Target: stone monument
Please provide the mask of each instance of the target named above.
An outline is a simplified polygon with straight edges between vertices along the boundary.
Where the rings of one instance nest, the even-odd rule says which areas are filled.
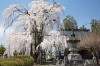
[[[72,30],[71,38],[70,36],[68,41],[67,39],[67,43],[68,42],[70,46],[69,49],[70,53],[68,55],[68,60],[71,65],[72,63],[72,66],[76,64],[83,64],[83,61],[81,56],[78,52],[79,50],[77,46],[77,43],[81,41],[77,39],[75,35],[74,30]]]

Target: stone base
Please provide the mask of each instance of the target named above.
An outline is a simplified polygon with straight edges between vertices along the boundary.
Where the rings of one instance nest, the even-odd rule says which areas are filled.
[[[68,57],[69,62],[73,64],[83,64],[83,62],[82,58],[80,54],[69,54]]]

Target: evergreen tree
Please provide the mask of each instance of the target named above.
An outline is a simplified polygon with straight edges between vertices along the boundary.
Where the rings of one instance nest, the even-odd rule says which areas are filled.
[[[92,19],[91,22],[91,27],[92,33],[99,35],[100,31],[100,20],[98,20]]]
[[[5,51],[5,47],[2,45],[0,45],[0,55],[3,55]]]
[[[67,16],[66,17],[63,21],[64,22],[65,30],[69,30],[73,28],[72,27],[75,29],[78,29],[77,23],[75,19],[73,19],[75,18],[69,15]]]

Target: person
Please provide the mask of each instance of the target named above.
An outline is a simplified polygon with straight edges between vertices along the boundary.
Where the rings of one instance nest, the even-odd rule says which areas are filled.
[[[42,56],[43,60],[43,63],[47,62],[46,61],[46,56],[45,49],[42,50],[42,54],[43,58]]]
[[[52,47],[52,54],[53,64],[55,64],[56,60],[56,46],[54,41],[54,45]]]
[[[64,55],[64,60],[65,66],[66,66],[66,63],[69,63],[68,58],[68,54],[69,52],[67,48],[65,48]]]
[[[51,58],[51,52],[49,50],[47,53],[47,60],[50,60]]]
[[[61,52],[60,47],[58,47],[58,51],[56,56],[58,57],[56,57],[57,59],[58,64],[62,63],[60,62],[61,56]]]
[[[38,52],[38,56],[37,60],[39,63],[40,65],[42,62],[42,48],[40,46]]]

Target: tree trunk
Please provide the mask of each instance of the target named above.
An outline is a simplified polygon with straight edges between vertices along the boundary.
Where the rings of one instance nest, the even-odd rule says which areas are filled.
[[[36,61],[37,63],[38,55],[36,49],[38,45],[42,42],[42,37],[43,39],[41,32],[39,32],[36,30],[33,37],[34,37],[34,44],[33,42],[34,46],[34,50],[33,50],[31,45],[31,53],[34,51],[36,51],[32,54],[30,55],[33,55],[35,63]],[[39,49],[39,48],[38,47],[38,49]]]
[[[30,55],[33,57],[33,44],[31,43]]]

